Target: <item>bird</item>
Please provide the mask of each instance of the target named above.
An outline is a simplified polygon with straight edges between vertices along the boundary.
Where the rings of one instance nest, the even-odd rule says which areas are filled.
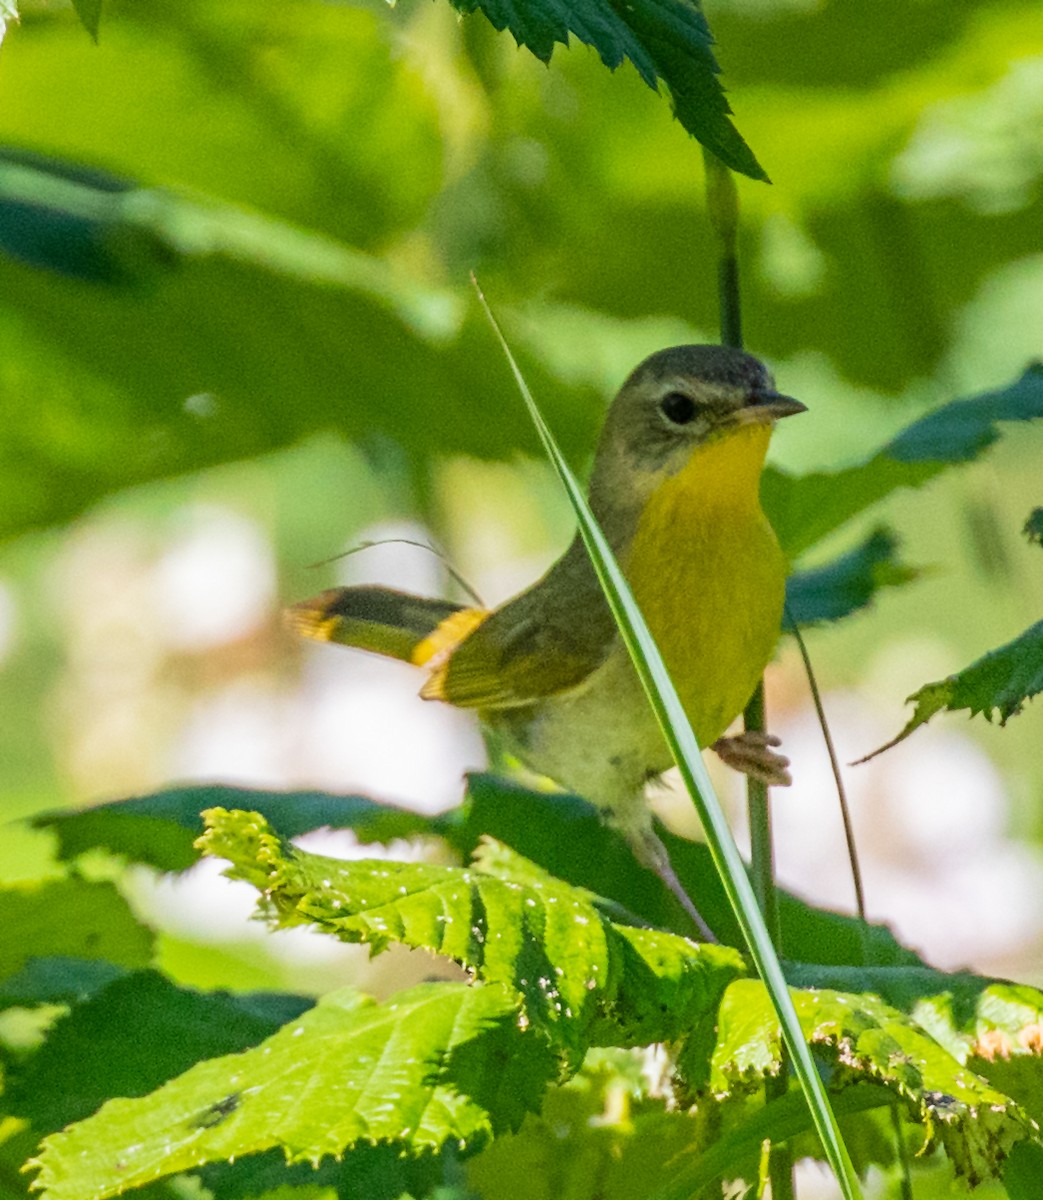
[[[773,784],[789,784],[788,760],[776,751],[779,739],[757,730],[727,737],[725,732],[747,703],[773,654],[780,632],[788,564],[759,500],[759,482],[775,421],[807,410],[804,403],[779,393],[765,364],[749,353],[725,346],[692,344],[666,348],[647,357],[630,373],[608,409],[593,459],[588,499],[658,645],[700,747],[712,747],[729,766]],[[680,898],[705,938],[713,936],[676,878],[644,797],[646,786],[674,764],[579,534],[536,583],[493,610],[369,585],[330,589],[289,609],[290,626],[305,637],[354,646],[415,664],[428,672],[420,696],[473,710],[498,743],[526,767],[591,801],[630,844],[639,862],[655,871]]]

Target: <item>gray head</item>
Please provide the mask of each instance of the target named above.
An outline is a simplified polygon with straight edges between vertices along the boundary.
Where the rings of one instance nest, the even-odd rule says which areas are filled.
[[[716,345],[685,345],[662,350],[645,359],[628,377],[609,409],[596,455],[591,495],[603,504],[614,493],[619,497],[620,481],[626,479],[632,503],[655,484],[655,480],[683,468],[695,447],[750,426],[770,424],[782,417],[806,410],[802,403],[777,393],[772,375],[757,358],[736,349]]]
[[[777,393],[772,375],[757,358],[734,348],[716,345],[684,345],[659,351],[645,359],[627,378],[612,407],[623,411],[629,424],[636,419],[654,431],[665,430],[668,437],[678,436],[698,441],[718,430],[743,423],[771,421],[806,409],[803,404]]]

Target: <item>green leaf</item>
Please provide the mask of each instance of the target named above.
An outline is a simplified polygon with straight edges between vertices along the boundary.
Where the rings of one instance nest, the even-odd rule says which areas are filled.
[[[83,26],[96,42],[98,39],[103,0],[72,0],[73,6]]]
[[[607,826],[595,808],[584,799],[567,794],[530,791],[514,781],[488,774],[469,775],[467,801],[461,816],[461,831],[475,842],[483,833],[507,844],[557,877],[611,900],[653,926],[687,932],[693,926],[674,897],[653,873],[638,864],[622,835]],[[784,942],[790,959],[822,964],[872,963],[878,965],[923,965],[916,955],[900,945],[886,926],[864,925],[855,918],[815,908],[783,891],[779,899]],[[742,946],[742,936],[706,846],[658,829],[674,868],[690,896],[726,945]]]
[[[471,869],[385,861],[343,861],[316,855],[283,844],[258,814],[214,810],[206,814],[208,831],[200,841],[205,853],[230,860],[229,876],[249,881],[262,895],[265,908],[282,926],[306,923],[350,941],[367,943],[379,949],[394,941],[450,957],[488,982],[504,984],[522,995],[527,1020],[567,1053],[575,1070],[590,1044],[641,1045],[674,1038],[714,1012],[722,988],[744,969],[740,955],[726,947],[699,946],[671,933],[615,925],[598,909],[594,896],[558,880],[500,845],[484,845]]]
[[[713,1128],[702,1113],[665,1111],[662,1099],[648,1098],[648,1081],[640,1076],[640,1064],[630,1056],[602,1052],[592,1056],[581,1072],[565,1086],[549,1089],[539,1114],[527,1117],[518,1133],[498,1139],[466,1164],[467,1180],[483,1200],[646,1200],[651,1190],[674,1174],[673,1156],[702,1143]]]
[[[36,407],[12,408],[9,421],[20,433],[0,446],[0,537],[77,514],[88,504],[120,488],[283,447],[331,427],[371,448],[386,436],[420,454],[457,448],[482,457],[502,453],[505,445],[532,446],[532,434],[521,415],[505,412],[498,423],[474,421],[474,378],[492,374],[496,365],[488,339],[479,340],[463,296],[416,283],[379,259],[330,238],[234,207],[196,202],[99,173],[9,151],[0,160],[0,296],[19,296],[17,312],[6,317],[0,303],[0,332],[16,338],[20,356],[6,376],[15,405],[27,376],[34,378],[34,395],[62,412],[66,438],[55,440],[39,427]],[[577,447],[588,440],[595,421],[594,406],[570,424]],[[84,287],[90,288],[90,319],[83,318]],[[381,400],[390,394],[410,399],[394,406]],[[80,381],[70,396],[70,371]]]
[[[869,535],[862,544],[821,567],[794,573],[787,582],[786,596],[787,616],[801,626],[838,620],[868,606],[878,591],[885,587],[902,585],[918,577],[918,571],[899,562],[897,537],[889,529],[878,528]]]
[[[277,994],[245,994],[203,993],[174,985],[156,972],[146,971],[120,977],[57,1020],[43,1046],[23,1064],[12,1067],[7,1092],[11,1112],[29,1119],[39,1131],[52,1130],[87,1116],[112,1096],[141,1096],[203,1059],[250,1048],[313,1005],[311,999]]]
[[[1012,641],[988,653],[963,670],[942,680],[927,684],[906,699],[915,705],[914,714],[896,737],[859,761],[865,762],[904,740],[939,712],[969,709],[971,717],[982,714],[991,722],[997,713],[1001,725],[1021,711],[1025,703],[1043,690],[1043,620],[1030,627]]]
[[[15,1007],[31,1007],[41,1004],[56,1004],[84,1000],[125,974],[127,969],[102,959],[89,959],[55,956],[30,958],[21,969],[0,983],[0,1008]]]
[[[901,486],[919,487],[949,466],[976,459],[1001,436],[996,424],[1005,421],[1029,421],[1043,416],[1043,364],[1032,364],[1018,380],[1005,389],[951,402],[919,419],[864,462],[836,471],[793,476],[778,469],[767,469],[762,479],[762,502],[785,552],[793,559],[850,519]]]
[[[496,1133],[516,1127],[541,1096],[554,1065],[536,1035],[518,1028],[516,999],[503,987],[443,984],[417,986],[380,1005],[348,989],[325,996],[316,1007],[251,1050],[203,1062],[145,1098],[110,1100],[96,1115],[44,1140],[37,1183],[50,1200],[96,1200],[201,1164],[281,1147],[288,1161],[320,1162],[327,1155],[340,1155],[356,1143],[389,1142],[410,1153],[437,1149],[450,1140],[475,1149]]]
[[[385,842],[421,834],[441,832],[449,822],[359,796],[310,791],[274,791],[249,789],[223,785],[175,786],[154,793],[77,810],[56,810],[36,815],[32,820],[33,827],[53,829],[58,836],[60,859],[71,860],[91,849],[103,848],[132,862],[146,864],[167,871],[185,870],[199,860],[193,842],[203,831],[202,810],[215,807],[244,808],[260,812],[287,837],[295,837],[318,828],[351,829],[361,843]]]
[[[113,885],[72,878],[28,886],[0,889],[0,981],[14,976],[25,969],[31,958],[56,956],[92,960],[104,960],[122,967],[133,968],[148,965],[152,958],[153,933],[137,920],[127,903]]]
[[[1027,519],[1023,531],[1025,535],[1029,540],[1038,544],[1043,545],[1043,507],[1039,507],[1034,509]]]
[[[1005,1158],[1017,1141],[1036,1139],[1039,1129],[1014,1101],[955,1060],[911,1018],[873,996],[826,991],[795,991],[793,996],[805,1034],[827,1066],[832,1088],[840,1089],[860,1083],[877,1083],[889,1089],[924,1127],[929,1142],[941,1142],[957,1173],[973,1184],[998,1176]],[[742,979],[729,986],[721,1005],[718,1042],[713,1055],[711,1088],[716,1092],[745,1092],[782,1068],[778,1024],[761,983]]]
[[[717,77],[719,69],[712,52],[713,39],[701,7],[693,0],[582,0],[576,4],[560,0],[532,0],[519,4],[496,0],[450,0],[454,7],[467,14],[479,8],[498,31],[509,29],[519,46],[527,47],[540,61],[549,62],[556,42],[567,46],[570,34],[596,50],[604,64],[613,70],[629,59],[647,85],[657,92],[660,79],[669,87],[675,115],[685,129],[731,168],[755,179],[767,180],[766,174],[727,116],[731,111]]]
[[[1010,1200],[1036,1200],[1039,1189],[1039,1182],[1043,1175],[1043,1147],[1037,1143],[1021,1142],[1012,1151],[1007,1161],[1003,1175],[1003,1182]]]

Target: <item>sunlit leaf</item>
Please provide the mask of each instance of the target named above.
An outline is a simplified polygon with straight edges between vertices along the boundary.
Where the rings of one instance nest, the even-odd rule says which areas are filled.
[[[592,895],[566,884],[499,845],[485,845],[470,869],[415,863],[335,860],[284,845],[257,814],[213,810],[207,814],[208,831],[200,841],[205,853],[231,860],[230,875],[250,883],[261,892],[265,909],[282,925],[309,924],[348,941],[367,943],[379,949],[394,941],[452,958],[487,981],[506,985],[523,996],[528,1021],[565,1049],[577,1067],[590,1043],[641,1044],[674,1038],[714,1010],[722,988],[744,968],[740,956],[728,947],[698,946],[674,934],[614,924],[597,906]]]
[[[916,421],[862,463],[835,471],[796,476],[769,467],[762,480],[762,501],[786,553],[793,559],[851,518],[902,486],[920,486],[950,466],[977,458],[1000,437],[999,422],[1032,420],[1043,416],[1043,365],[1031,365],[1019,380],[1004,389],[952,402]]]
[[[468,802],[461,816],[461,826],[472,838],[484,833],[506,843],[559,878],[610,899],[654,926],[685,932],[693,927],[675,899],[653,873],[638,864],[622,835],[606,826],[596,809],[586,801],[568,794],[534,792],[510,780],[487,774],[472,774],[468,780]],[[780,912],[786,956],[795,961],[823,964],[923,965],[914,953],[899,944],[890,930],[882,925],[865,926],[855,918],[811,906],[787,892],[780,891]],[[742,937],[705,844],[684,838],[657,827],[675,870],[692,898],[726,945],[742,946]]]
[[[7,1094],[11,1112],[30,1119],[37,1130],[48,1131],[85,1118],[111,1096],[142,1096],[199,1061],[252,1047],[312,1006],[312,1000],[290,995],[205,993],[176,986],[157,973],[148,970],[118,978],[56,1021],[43,1046],[24,1063],[11,1068]]]
[[[899,562],[897,538],[889,529],[876,529],[862,544],[821,567],[798,572],[788,578],[786,593],[787,617],[801,626],[841,619],[868,606],[881,588],[902,585],[918,577],[918,571]]]
[[[959,1175],[972,1184],[998,1176],[1006,1156],[1017,1142],[1037,1138],[1038,1130],[1026,1113],[1009,1097],[957,1061],[911,1018],[874,997],[819,990],[793,993],[806,1035],[826,1064],[835,1090],[865,1082],[886,1086],[924,1126],[927,1139],[941,1143]],[[711,1086],[717,1091],[743,1091],[782,1069],[778,1029],[764,990],[757,981],[741,980],[731,985],[722,1002]]]
[[[494,1134],[517,1126],[543,1093],[553,1064],[549,1056],[540,1054],[537,1036],[518,1027],[516,999],[503,987],[430,984],[409,989],[381,1006],[349,989],[326,995],[317,1006],[251,1050],[201,1063],[145,1098],[111,1100],[95,1115],[44,1141],[37,1184],[51,1200],[96,1200],[200,1164],[281,1147],[289,1161],[319,1162],[326,1156],[339,1155],[356,1143],[391,1142],[407,1154],[440,1147],[450,1139],[474,1149]]]
[[[1025,703],[1043,690],[1043,621],[1040,621],[1006,644],[988,653],[963,670],[942,680],[927,684],[906,699],[915,705],[912,717],[896,737],[859,761],[866,761],[904,740],[939,712],[969,710],[971,716],[984,715],[990,722],[997,717],[1001,725],[1021,711]]]

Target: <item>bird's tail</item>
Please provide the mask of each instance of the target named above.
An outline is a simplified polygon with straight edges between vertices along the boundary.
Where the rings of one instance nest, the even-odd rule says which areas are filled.
[[[451,650],[485,619],[485,610],[465,607],[443,600],[416,596],[380,586],[359,586],[328,590],[311,599],[296,604],[287,611],[288,624],[300,635],[322,641],[335,642],[371,651],[418,665],[426,664]]]

